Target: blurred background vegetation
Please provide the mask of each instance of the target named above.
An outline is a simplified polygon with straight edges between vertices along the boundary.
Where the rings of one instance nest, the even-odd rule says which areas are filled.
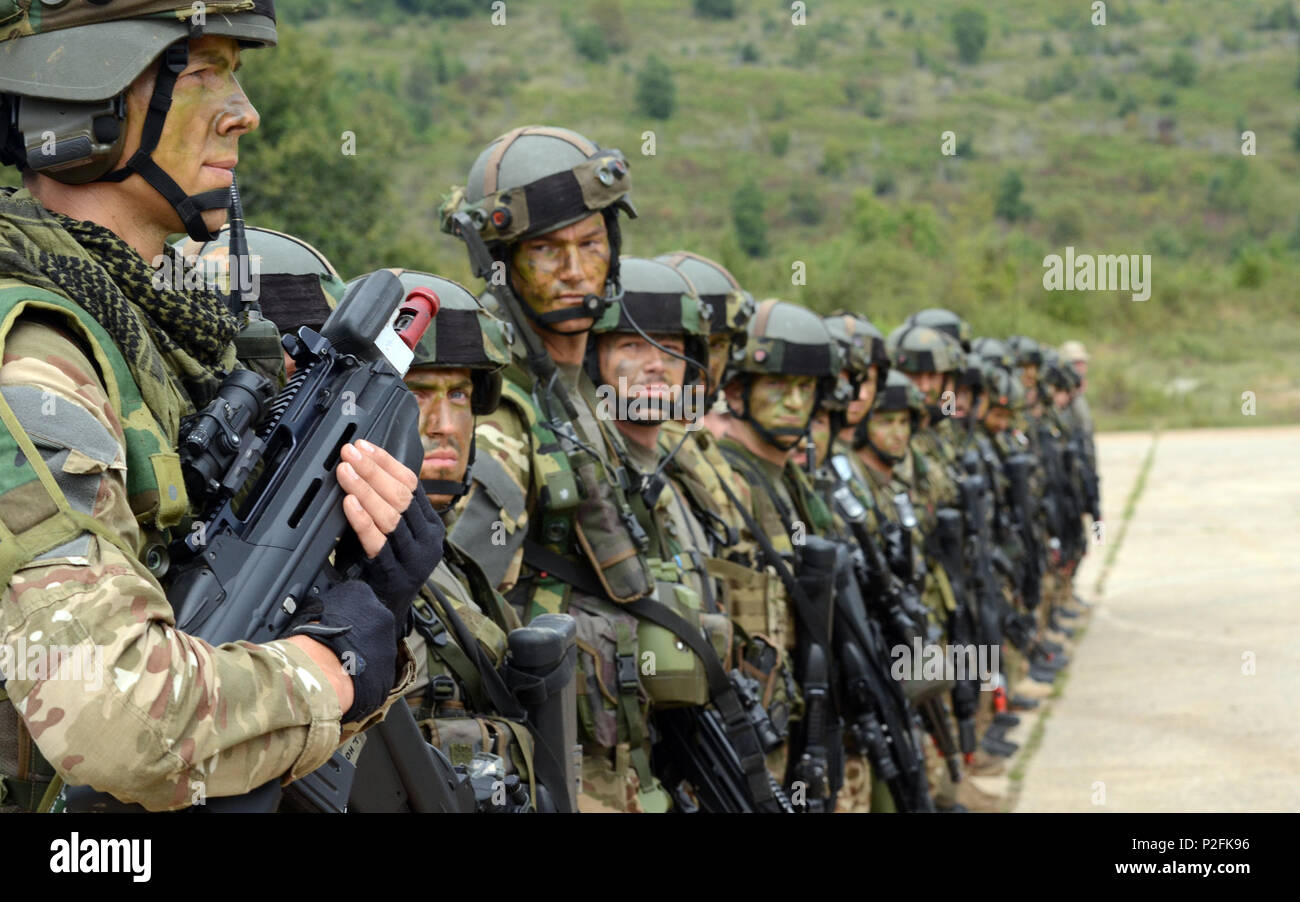
[[[262,129],[240,144],[248,221],[296,233],[319,246],[347,278],[380,266],[421,267],[471,282],[462,245],[437,229],[436,206],[492,138],[517,124],[563,125],[625,152],[632,161],[639,218],[625,230],[625,253],[649,256],[683,247],[722,260],[757,297],[780,296],[826,312],[841,306],[863,311],[887,332],[915,308],[945,305],[969,319],[979,335],[1029,334],[1052,344],[1078,337],[1093,354],[1089,393],[1100,429],[1300,422],[1300,60],[1297,7],[1277,0],[1120,0],[1106,4],[1106,25],[1093,25],[1089,2],[808,0],[801,26],[783,0],[507,0],[504,25],[494,24],[489,0],[280,0],[281,38],[277,51],[246,53],[242,82],[262,115]],[[1133,303],[1128,292],[1049,292],[1042,289],[1043,258],[1068,246],[1082,253],[1151,254],[1153,267],[1151,300]],[[1242,392],[1256,395],[1257,417],[1242,417]],[[940,153],[945,131],[954,132],[956,155]],[[806,285],[791,284],[796,260],[806,265]],[[1242,155],[1243,131],[1254,132],[1255,155]]]

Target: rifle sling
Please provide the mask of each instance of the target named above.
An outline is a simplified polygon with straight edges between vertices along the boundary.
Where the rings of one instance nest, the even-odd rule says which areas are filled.
[[[563,775],[565,771],[556,750],[552,749],[541,733],[531,728],[531,722],[516,696],[506,684],[500,673],[485,656],[478,642],[441,589],[430,580],[428,585],[458,642],[479,672],[481,685],[496,711],[509,720],[529,725],[529,731],[533,740],[533,757],[543,759],[547,773]],[[530,761],[530,779],[545,783],[534,763]],[[557,795],[553,787],[551,791],[554,800],[565,799],[571,801],[566,786],[563,795]],[[548,693],[561,687],[546,684],[545,689]],[[537,804],[535,792],[533,802]]]
[[[709,685],[710,699],[723,718],[728,736],[739,759],[755,803],[760,809],[775,810],[776,802],[773,796],[764,758],[754,730],[748,720],[714,648],[698,630],[661,602],[649,597],[618,605],[635,615],[667,629],[684,642],[703,663]],[[524,561],[541,572],[545,572],[587,594],[608,598],[587,561],[572,561],[530,540],[524,540]]]

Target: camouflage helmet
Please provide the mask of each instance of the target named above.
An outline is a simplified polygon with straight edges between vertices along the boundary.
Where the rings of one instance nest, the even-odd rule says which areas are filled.
[[[1067,391],[1074,387],[1074,382],[1070,377],[1075,375],[1072,367],[1065,363],[1055,349],[1049,347],[1042,350],[1042,365],[1043,379],[1052,387],[1059,390]]]
[[[1015,357],[1003,341],[990,337],[981,337],[975,339],[972,344],[972,351],[983,360],[1009,372],[1015,368]]]
[[[977,397],[986,388],[986,381],[981,358],[973,352],[959,352],[958,358],[957,385],[971,388]]]
[[[754,311],[756,304],[751,294],[743,289],[731,273],[719,263],[686,250],[660,255],[654,259],[672,266],[688,278],[696,287],[701,303],[706,310],[711,335],[728,332],[737,338],[737,346],[742,348],[746,335],[746,326]]]
[[[881,388],[877,393],[871,412],[887,412],[901,410],[910,410],[913,415],[914,425],[918,424],[926,411],[925,397],[915,385],[902,372],[891,370]]]
[[[747,340],[742,354],[732,369],[732,381],[739,379],[742,384],[744,406],[740,417],[750,423],[766,441],[788,451],[795,446],[776,439],[794,436],[796,441],[806,432],[807,424],[800,431],[786,428],[770,431],[755,422],[750,405],[750,391],[754,377],[764,375],[812,376],[817,379],[818,405],[838,406],[848,403],[847,386],[839,382],[840,371],[845,368],[845,359],[838,343],[833,339],[818,315],[798,305],[774,299],[766,299],[758,304],[754,316],[747,326]]]
[[[798,305],[774,299],[766,299],[757,305],[755,315],[747,326],[747,339],[743,354],[736,364],[737,374],[806,375],[833,381],[845,364],[842,352],[827,330],[820,317],[811,311]]]
[[[345,293],[346,286],[333,266],[318,250],[300,238],[266,228],[247,226],[245,230],[249,254],[250,272],[254,281],[257,301],[265,318],[273,322],[280,333],[295,332],[302,325],[318,331]],[[229,291],[229,226],[224,226],[214,240],[202,243],[185,238],[172,246],[185,257],[197,257],[207,277],[218,291]]]
[[[1015,413],[1025,409],[1025,391],[1020,381],[1014,377],[1010,371],[998,365],[986,362],[985,369],[986,391],[990,409],[994,407],[1003,407]]]
[[[839,344],[846,357],[848,369],[857,376],[865,377],[871,365],[877,367],[878,384],[882,384],[890,366],[890,359],[886,347],[884,335],[864,316],[846,311],[840,310],[822,320],[832,338]]]
[[[494,266],[507,260],[510,246],[519,240],[552,232],[578,222],[598,212],[603,214],[611,255],[603,298],[590,297],[584,304],[539,315],[524,303],[521,310],[536,324],[551,331],[556,323],[583,318],[598,319],[620,291],[619,262],[621,238],[617,215],[620,210],[633,219],[637,215],[629,197],[631,186],[629,163],[620,150],[603,149],[576,132],[554,127],[526,126],[511,130],[490,143],[473,163],[466,186],[454,186],[438,208],[443,230],[465,241],[475,276],[488,279]]]
[[[1040,344],[1035,340],[1026,336],[1014,335],[1008,338],[1006,344],[1009,349],[1015,357],[1016,365],[1020,367],[1031,366],[1041,366],[1043,362],[1043,353]]]
[[[973,332],[969,324],[955,313],[943,308],[927,308],[912,314],[905,321],[907,325],[923,325],[936,329],[958,340],[963,350],[969,352],[972,346]]]
[[[670,335],[683,337],[687,366],[684,385],[703,384],[707,374],[709,322],[705,317],[695,287],[690,279],[669,264],[656,260],[624,256],[621,261],[623,292],[591,330],[593,335],[609,333],[630,333],[644,336]],[[588,342],[586,365],[593,382],[601,384],[596,342]]]
[[[1076,340],[1068,340],[1060,346],[1059,353],[1064,361],[1072,365],[1079,362],[1088,362],[1090,358],[1085,346],[1080,342]]]
[[[958,367],[957,353],[958,344],[948,336],[934,328],[920,325],[903,325],[890,334],[887,344],[892,366],[902,372],[912,374],[929,372],[942,373],[953,373]]]
[[[420,271],[394,269],[407,294],[420,288],[432,291],[439,299],[439,309],[415,349],[411,368],[470,369],[473,388],[471,410],[476,415],[490,414],[498,408],[502,387],[502,371],[510,362],[510,351],[503,324],[485,309],[468,289],[451,279]],[[364,275],[348,282],[349,288],[366,277]]]
[[[137,173],[167,200],[195,240],[209,240],[214,236],[202,222],[202,211],[230,206],[229,188],[188,196],[151,159],[169,110],[175,78],[188,64],[188,40],[204,36],[233,37],[244,47],[273,46],[277,39],[273,0],[212,0],[203,4],[170,0],[125,0],[64,3],[44,1],[5,4],[8,13],[0,37],[0,162],[34,170],[67,184],[122,180]],[[125,92],[160,56],[162,60],[144,127],[141,147],[123,169],[112,172],[120,161],[127,134]],[[52,134],[55,148],[50,153],[48,140]]]

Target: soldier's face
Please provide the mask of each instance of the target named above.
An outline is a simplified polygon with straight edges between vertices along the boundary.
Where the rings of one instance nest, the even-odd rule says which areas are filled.
[[[710,387],[715,388],[720,386],[725,367],[729,359],[731,348],[731,336],[726,333],[710,334],[709,343],[709,365]]]
[[[877,390],[878,371],[876,366],[870,366],[866,377],[862,381],[855,399],[849,403],[846,413],[846,425],[851,427],[859,424],[866,415],[874,401]]]
[[[998,406],[989,408],[984,418],[984,424],[989,431],[996,434],[1008,429],[1011,423],[1012,415],[1010,410],[1004,407]]]
[[[189,42],[189,62],[177,79],[158,145],[150,156],[189,195],[230,187],[238,156],[238,138],[258,127],[260,118],[234,76],[240,65],[238,44],[233,38],[206,36]],[[132,177],[121,184],[133,214],[166,226],[170,232],[185,230],[177,214],[162,196],[140,178]],[[156,77],[156,67],[136,80],[127,96],[127,134],[121,159],[124,164],[140,146],[141,136]],[[226,221],[227,209],[205,211],[202,218],[209,229],[215,230]]]
[[[814,463],[814,467],[822,467],[829,453],[832,438],[830,413],[826,410],[819,410],[814,414],[810,427],[813,447],[816,455]]]
[[[474,430],[475,419],[471,409],[472,391],[471,375],[469,369],[441,369],[429,367],[413,367],[404,380],[415,396],[420,411],[419,428],[424,456],[419,472],[420,479],[435,479],[459,482],[464,478],[468,464],[468,453]],[[429,499],[435,508],[447,507],[452,497],[430,495]]]
[[[1086,389],[1086,378],[1088,370],[1088,361],[1082,360],[1076,360],[1071,365],[1079,376],[1081,381],[1080,390]]]
[[[512,282],[522,301],[539,315],[580,305],[588,294],[603,296],[610,265],[611,251],[603,214],[595,213],[584,220],[546,234],[522,240],[515,246],[510,260]],[[591,317],[582,317],[554,324],[553,329],[563,332],[579,332],[591,327]]]
[[[919,373],[910,373],[906,374],[917,388],[922,392],[926,399],[926,403],[931,406],[938,406],[944,383],[944,376],[936,372],[923,372]]]
[[[906,410],[876,412],[872,415],[868,423],[868,435],[874,445],[895,458],[902,458],[905,453],[911,433],[911,414]]]
[[[626,420],[661,422],[671,418],[674,398],[681,398],[686,366],[684,361],[660,350],[637,334],[608,333],[598,335],[596,349],[601,382],[609,386],[630,415]],[[664,347],[679,354],[684,354],[684,341],[680,336],[653,334],[652,338]]]
[[[811,376],[763,375],[754,379],[750,392],[750,414],[759,425],[768,430],[805,428],[813,411],[816,398],[816,379]]]
[[[1069,406],[1071,399],[1071,395],[1069,391],[1064,389],[1053,389],[1053,403],[1055,408],[1059,410]]]
[[[954,416],[958,418],[964,418],[969,414],[973,397],[973,389],[969,386],[964,385],[956,388],[954,395]]]

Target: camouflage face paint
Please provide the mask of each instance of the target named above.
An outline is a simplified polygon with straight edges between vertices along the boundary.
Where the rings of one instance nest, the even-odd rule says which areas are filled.
[[[471,410],[472,384],[469,369],[448,370],[416,366],[407,376],[406,383],[416,398],[420,410],[419,429],[424,456],[419,473],[420,479],[434,479],[458,482],[464,478],[468,463],[468,450],[474,431],[475,419]],[[441,496],[430,496],[435,507],[446,505],[451,499]]]
[[[910,412],[903,410],[876,413],[871,417],[868,427],[868,433],[872,443],[886,453],[896,458],[902,458],[906,451],[911,431]]]
[[[866,415],[874,402],[877,390],[878,367],[871,366],[861,384],[856,399],[849,403],[846,413],[846,425],[850,427],[858,425]]]
[[[803,429],[812,413],[816,398],[816,378],[808,376],[764,375],[754,379],[750,392],[750,414],[762,428],[772,431],[779,429]]]
[[[681,397],[686,368],[685,362],[661,351],[637,335],[616,333],[599,335],[597,347],[598,367],[602,383],[609,386],[617,398],[621,409],[626,415],[617,418],[635,421],[647,419],[657,421],[673,417],[673,399]],[[678,336],[658,334],[650,336],[665,347],[678,353],[684,353],[684,340]]]
[[[720,386],[725,368],[730,356],[731,344],[731,337],[726,334],[712,334],[709,339],[709,369],[710,387],[715,388]]]
[[[546,234],[522,240],[516,246],[511,257],[511,280],[522,301],[539,315],[579,304],[588,294],[603,295],[611,257],[610,245],[602,213],[595,213],[582,221]],[[590,318],[585,317],[556,324],[560,331],[582,331],[591,324]]]
[[[240,65],[238,44],[233,38],[206,36],[189,42],[190,61],[177,79],[160,139],[150,157],[189,195],[231,186],[231,171],[238,161],[238,137],[259,127],[259,115],[240,86],[235,74]],[[181,220],[163,197],[140,179],[130,179],[122,186],[149,216],[175,231]],[[138,147],[154,79],[138,79],[131,92],[130,131],[124,148],[123,161]],[[211,229],[225,223],[227,210],[221,209],[204,212],[204,223]]]

